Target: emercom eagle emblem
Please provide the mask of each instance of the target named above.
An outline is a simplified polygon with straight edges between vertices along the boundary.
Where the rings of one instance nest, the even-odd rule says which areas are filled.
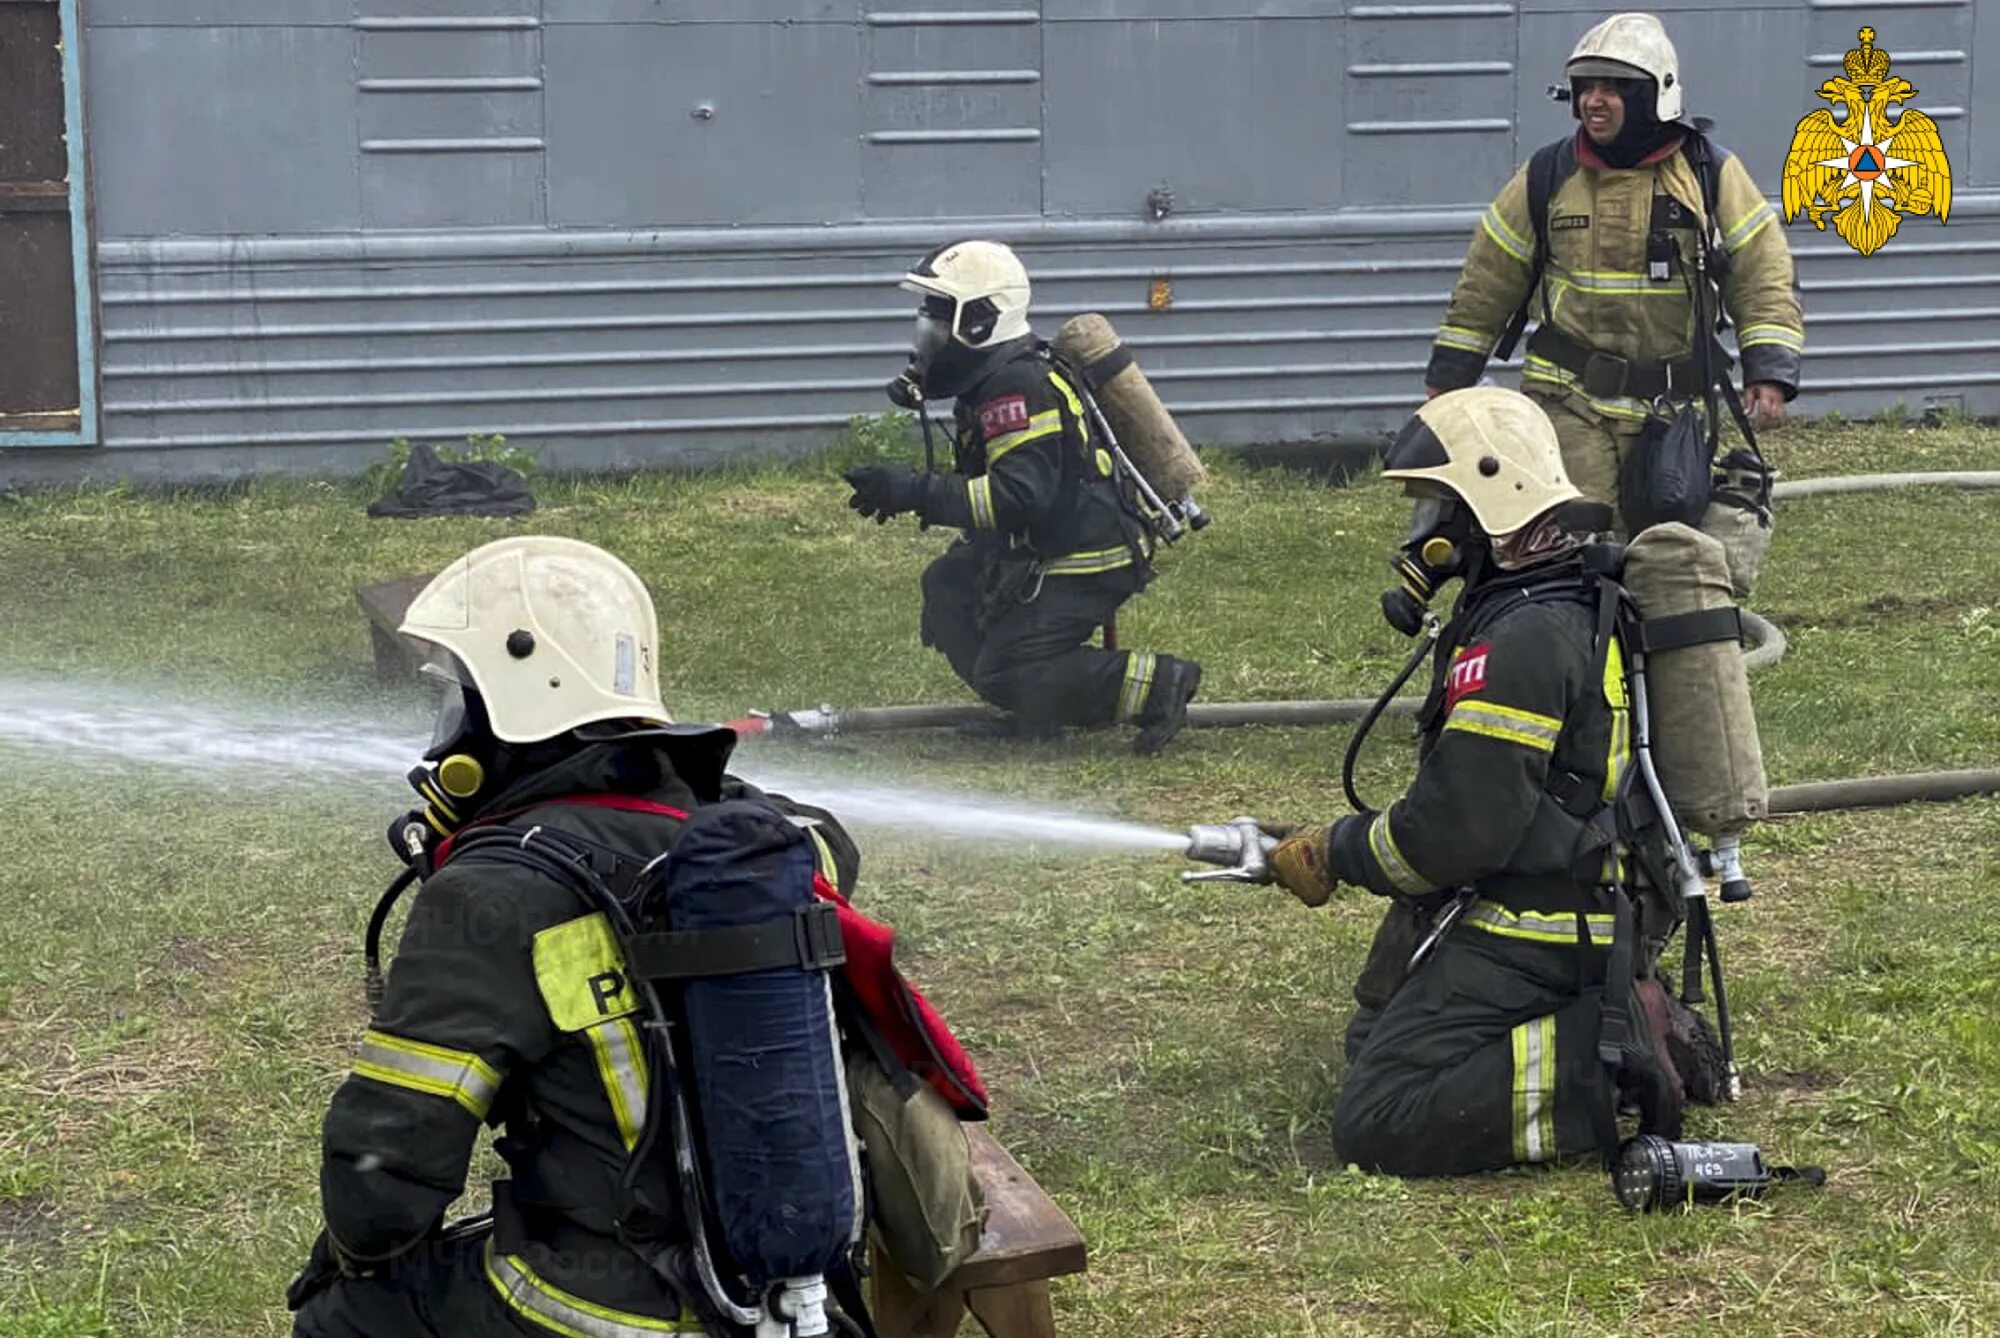
[[[1823,232],[1831,215],[1837,234],[1862,255],[1872,254],[1894,236],[1904,215],[1935,214],[1942,225],[1947,221],[1951,198],[1950,170],[1935,120],[1915,108],[1904,108],[1893,122],[1889,117],[1890,103],[1902,104],[1918,91],[1907,80],[1890,74],[1891,56],[1874,46],[1875,30],[1865,26],[1858,31],[1860,46],[1845,53],[1844,76],[1829,77],[1815,93],[1846,111],[1837,121],[1832,108],[1817,109],[1799,122],[1787,154],[1782,181],[1783,212],[1788,224],[1802,211]]]

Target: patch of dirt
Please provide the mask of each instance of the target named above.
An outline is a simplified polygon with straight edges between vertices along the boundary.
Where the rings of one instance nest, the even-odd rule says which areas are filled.
[[[214,976],[225,962],[224,956],[206,941],[188,934],[176,934],[169,937],[161,947],[158,962],[162,969],[177,972],[190,972],[205,978]]]
[[[1886,621],[1923,619],[1943,614],[1956,615],[1962,608],[1965,601],[1935,596],[1910,599],[1890,592],[1853,604],[1814,614],[1797,610],[1775,609],[1763,611],[1770,621],[1789,632],[1812,628],[1823,630],[1843,630],[1874,627]]]
[[[15,1251],[53,1245],[62,1235],[55,1203],[41,1195],[31,1194],[18,1198],[0,1199],[0,1255],[12,1255]]]
[[[164,1034],[148,1043],[134,1045],[113,1053],[83,1061],[73,1046],[63,1042],[52,1046],[23,1078],[21,1091],[54,1104],[59,1137],[75,1134],[93,1118],[94,1111],[194,1087],[205,1081],[216,1067],[213,1039],[198,1031],[191,1030],[178,1034]]]
[[[1797,1094],[1817,1092],[1837,1087],[1844,1081],[1839,1075],[1821,1070],[1796,1070],[1774,1069],[1755,1075],[1757,1086],[1766,1091],[1776,1090]]]

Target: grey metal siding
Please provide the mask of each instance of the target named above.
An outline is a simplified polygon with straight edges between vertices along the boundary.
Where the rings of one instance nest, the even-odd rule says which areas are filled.
[[[951,235],[986,234],[1020,245],[1035,275],[1041,328],[1085,308],[1110,313],[1195,438],[1219,443],[1386,430],[1407,412],[1477,211],[1529,150],[1572,125],[1542,91],[1600,5],[1558,0],[549,0],[95,0],[86,44],[103,307],[104,451],[0,454],[0,481],[94,472],[176,480],[257,471],[346,472],[378,457],[387,439],[501,431],[561,464],[613,468],[823,442],[850,414],[876,412],[907,338],[908,298],[893,283],[910,260]],[[1949,227],[1919,218],[1867,260],[1801,222],[1790,229],[1809,317],[1806,411],[1869,412],[1897,399],[2000,410],[2000,126],[1968,115],[2000,88],[2000,7],[1952,1],[1671,0],[1659,6],[1682,52],[1695,103],[1771,192],[1794,124],[1866,21],[1944,129],[1957,192]]]

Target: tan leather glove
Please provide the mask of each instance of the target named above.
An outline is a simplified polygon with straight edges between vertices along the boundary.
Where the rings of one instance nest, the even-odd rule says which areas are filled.
[[[1308,907],[1324,906],[1339,885],[1328,860],[1328,847],[1331,828],[1325,825],[1296,827],[1282,839],[1269,856],[1269,866],[1276,881]]]

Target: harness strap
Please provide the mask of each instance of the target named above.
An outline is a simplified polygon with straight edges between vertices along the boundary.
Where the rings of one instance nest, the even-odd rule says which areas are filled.
[[[1635,627],[1638,649],[1647,654],[1660,653],[1713,642],[1743,642],[1746,638],[1740,607],[1731,605],[1638,621]]]
[[[674,980],[726,977],[776,969],[828,970],[847,961],[836,905],[819,901],[794,911],[790,918],[707,930],[646,932],[629,937],[624,946],[627,967],[641,979]]]
[[[1528,351],[1578,376],[1586,394],[1601,400],[1623,396],[1649,400],[1655,399],[1686,400],[1703,393],[1703,380],[1695,358],[1664,360],[1632,360],[1597,350],[1549,324],[1540,325],[1528,341]]]

